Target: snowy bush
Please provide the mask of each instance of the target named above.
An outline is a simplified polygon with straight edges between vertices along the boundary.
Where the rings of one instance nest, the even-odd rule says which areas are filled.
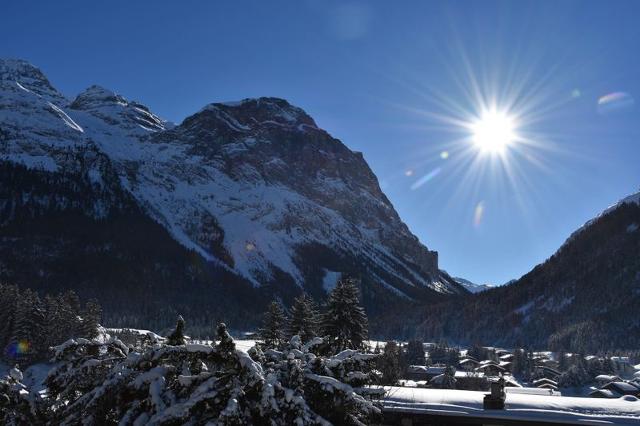
[[[224,324],[219,324],[217,331],[217,342],[210,345],[198,344],[171,345],[158,343],[139,352],[131,350],[118,339],[98,340],[74,339],[56,347],[53,362],[57,364],[47,377],[48,397],[32,405],[28,395],[2,393],[5,406],[11,407],[11,416],[31,416],[29,421],[18,420],[16,424],[41,424],[43,419],[52,424],[174,425],[179,424],[268,425],[367,425],[379,412],[365,388],[373,377],[372,368],[376,355],[363,354],[353,350],[346,350],[332,357],[321,357],[313,351],[323,346],[323,339],[315,338],[305,344],[296,336],[281,346],[283,350],[252,348],[248,354],[237,349]]]
[[[44,419],[38,414],[36,396],[29,393],[21,382],[22,378],[22,373],[16,368],[11,369],[8,376],[0,380],[0,424],[5,425],[27,425],[43,423]]]

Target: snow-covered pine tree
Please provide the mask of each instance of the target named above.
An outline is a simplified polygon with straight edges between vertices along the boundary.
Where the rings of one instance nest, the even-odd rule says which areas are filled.
[[[307,294],[303,294],[295,299],[290,311],[288,332],[289,330],[289,337],[296,335],[300,337],[303,343],[305,343],[317,336],[319,324],[318,312],[312,299]]]
[[[186,344],[186,340],[184,334],[185,322],[182,316],[179,315],[176,323],[176,327],[172,333],[168,336],[167,341],[167,345],[177,346]]]
[[[48,390],[48,405],[40,408],[46,412],[51,424],[60,424],[63,419],[71,424],[80,424],[84,416],[84,406],[80,404],[73,404],[83,395],[100,389],[107,377],[114,369],[119,371],[119,367],[126,357],[129,351],[127,346],[117,339],[112,339],[103,343],[80,338],[69,340],[53,348],[55,354],[51,360],[55,365],[49,373],[45,383]],[[108,418],[104,416],[103,421],[108,422]],[[106,395],[104,399],[110,397]]]
[[[322,326],[322,330],[332,348],[337,352],[346,349],[359,349],[364,347],[365,342],[368,338],[368,320],[364,308],[360,305],[359,298],[359,293],[356,280],[351,278],[340,279],[329,296],[326,307],[326,311],[323,316]]]
[[[99,324],[101,320],[102,310],[100,306],[96,300],[93,299],[86,302],[82,315],[82,322],[80,332],[81,336],[88,339],[92,339],[97,337]]]
[[[285,335],[286,315],[281,303],[275,300],[270,303],[267,311],[264,313],[263,326],[259,332],[260,337],[267,348],[277,348],[285,342]]]
[[[22,374],[18,368],[14,367],[6,377],[0,379],[0,424],[5,425],[37,425],[46,423],[45,419],[39,411],[34,409],[39,402],[39,395],[35,394],[29,393],[26,388],[21,382],[22,378]]]

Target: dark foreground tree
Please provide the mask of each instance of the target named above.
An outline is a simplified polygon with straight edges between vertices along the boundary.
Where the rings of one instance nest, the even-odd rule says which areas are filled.
[[[356,280],[349,278],[339,281],[329,296],[326,307],[326,311],[323,316],[322,328],[324,334],[327,338],[329,343],[336,352],[345,349],[359,349],[364,347],[364,344],[368,338],[368,320],[364,308],[360,305],[359,298],[359,293]]]
[[[263,326],[259,331],[260,336],[263,341],[265,346],[271,348],[278,348],[285,340],[285,335],[286,315],[281,303],[277,301],[272,301],[264,315]]]
[[[184,333],[185,326],[185,322],[182,316],[180,314],[177,319],[175,330],[168,336],[167,340],[167,344],[174,346],[185,345],[186,341]]]
[[[377,358],[377,369],[382,373],[381,383],[385,385],[396,385],[402,376],[403,371],[401,358],[403,356],[401,348],[396,341],[388,341],[385,346],[383,353]]]
[[[317,336],[319,325],[318,313],[312,299],[308,295],[304,294],[295,299],[291,309],[289,320],[289,337],[296,335],[300,336],[303,343],[305,343]]]
[[[424,346],[423,342],[420,340],[412,340],[408,342],[406,352],[406,356],[408,364],[413,365],[425,365],[426,362]]]

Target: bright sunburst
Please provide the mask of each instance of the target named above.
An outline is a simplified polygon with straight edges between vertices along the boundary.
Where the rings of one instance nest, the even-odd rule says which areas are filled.
[[[473,143],[483,152],[502,154],[506,148],[515,142],[517,138],[516,130],[517,124],[515,119],[505,112],[492,109],[481,113],[480,117],[471,123],[469,127],[472,134]]]

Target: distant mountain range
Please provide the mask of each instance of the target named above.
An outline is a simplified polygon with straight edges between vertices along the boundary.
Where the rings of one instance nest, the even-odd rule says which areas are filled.
[[[566,350],[585,353],[616,349],[640,349],[640,192],[621,200],[574,232],[553,256],[519,279],[509,284],[469,296],[462,301],[452,301],[428,307],[421,317],[420,333],[431,338],[444,337],[461,343],[485,342],[499,345]]]
[[[99,86],[90,87],[71,100],[58,92],[39,69],[22,60],[0,60],[0,280],[40,289],[75,288],[83,297],[96,297],[103,303],[109,324],[150,327],[167,325],[178,311],[192,317],[191,324],[209,325],[213,319],[229,321],[237,327],[254,327],[268,300],[276,296],[288,303],[303,290],[322,300],[341,272],[361,278],[364,303],[373,319],[372,328],[383,327],[385,313],[403,306],[437,302],[467,294],[467,290],[438,267],[438,253],[427,249],[400,219],[360,152],[354,152],[323,130],[303,110],[277,98],[246,99],[235,103],[211,103],[176,125],[160,118],[147,107]]]
[[[453,277],[455,281],[461,285],[471,293],[478,293],[489,289],[494,287],[494,285],[488,284],[477,284],[470,281],[466,279],[459,277]]]

